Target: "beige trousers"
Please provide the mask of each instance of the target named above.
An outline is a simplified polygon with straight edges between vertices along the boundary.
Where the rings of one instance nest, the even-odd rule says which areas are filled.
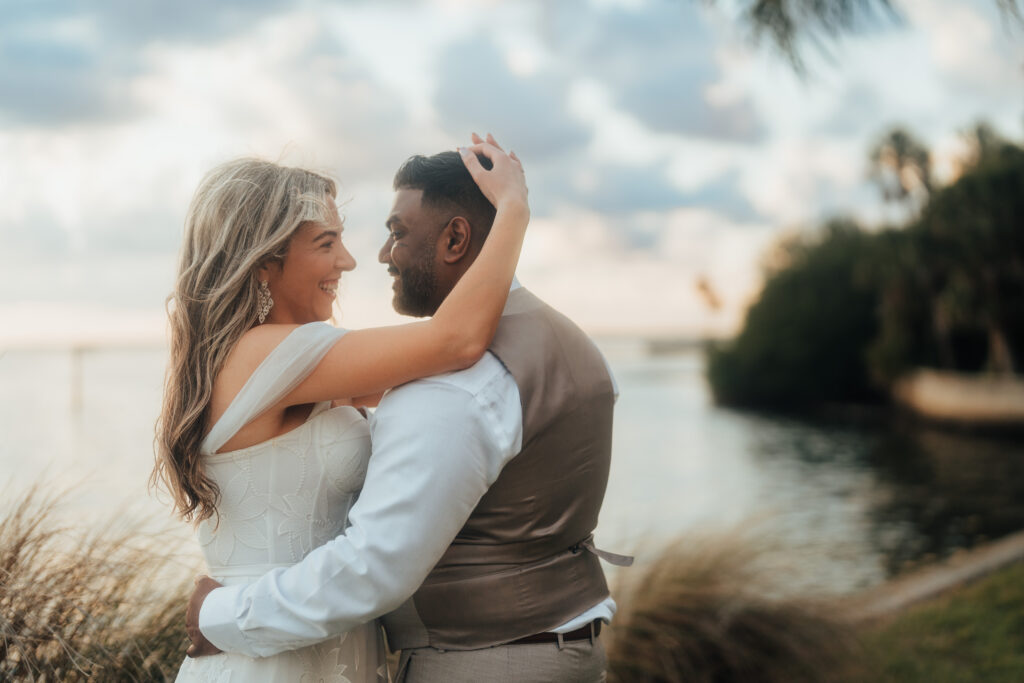
[[[401,654],[396,683],[604,683],[606,660],[604,647],[599,637],[592,642],[588,639],[562,643],[561,649],[557,643],[497,646],[478,650],[461,651],[420,648],[404,650]]]

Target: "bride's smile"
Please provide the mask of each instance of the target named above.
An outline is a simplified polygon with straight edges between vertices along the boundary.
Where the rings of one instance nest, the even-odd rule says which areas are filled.
[[[267,319],[268,323],[304,323],[327,320],[331,317],[342,273],[354,269],[357,263],[342,242],[343,224],[335,208],[328,222],[306,222],[299,228],[289,242],[287,253],[279,260],[270,263],[262,269],[274,302]]]

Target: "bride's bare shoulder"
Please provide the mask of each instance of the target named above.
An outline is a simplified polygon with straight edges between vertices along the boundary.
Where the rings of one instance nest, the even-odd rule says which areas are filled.
[[[229,355],[229,360],[234,357],[241,359],[258,356],[260,362],[264,358],[292,332],[300,326],[295,324],[266,324],[256,326],[245,332]]]
[[[226,399],[227,403],[239,392],[249,378],[267,357],[298,325],[268,324],[257,326],[247,331],[229,353],[214,382],[213,401],[214,412],[218,412],[216,407]]]

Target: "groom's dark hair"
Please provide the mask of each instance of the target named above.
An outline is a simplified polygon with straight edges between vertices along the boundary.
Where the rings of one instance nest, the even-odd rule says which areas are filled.
[[[459,153],[455,151],[445,151],[431,156],[415,155],[406,160],[398,170],[394,178],[393,190],[404,188],[422,190],[422,205],[443,209],[450,209],[463,215],[470,223],[477,246],[483,243],[489,233],[496,214],[495,208],[482,193],[465,166]],[[482,155],[477,155],[483,167],[489,170],[492,166],[491,161]]]

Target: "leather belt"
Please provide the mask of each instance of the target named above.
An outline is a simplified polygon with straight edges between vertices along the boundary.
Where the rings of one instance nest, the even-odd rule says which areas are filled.
[[[595,638],[600,635],[602,623],[602,619],[596,619],[578,629],[565,633],[560,634],[552,632],[543,632],[521,638],[507,643],[508,645],[525,644],[550,643],[558,643],[560,636],[561,641],[574,641]]]

